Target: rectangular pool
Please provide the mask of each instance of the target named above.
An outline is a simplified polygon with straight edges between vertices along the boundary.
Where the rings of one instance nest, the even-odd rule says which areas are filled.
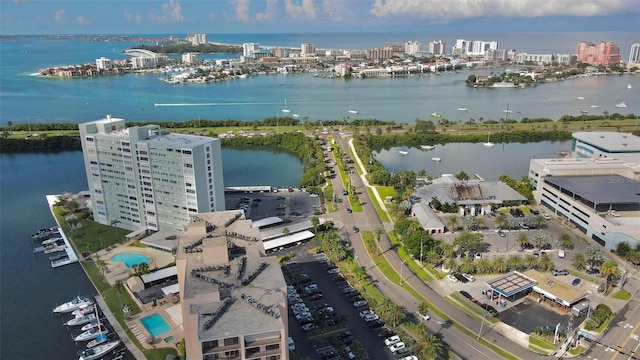
[[[141,318],[140,321],[144,327],[152,336],[157,337],[168,332],[172,330],[172,328],[164,319],[159,313],[157,313]]]

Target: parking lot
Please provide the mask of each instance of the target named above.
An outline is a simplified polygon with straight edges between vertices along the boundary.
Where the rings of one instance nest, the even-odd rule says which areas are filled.
[[[525,300],[501,312],[499,318],[503,322],[526,333],[532,333],[536,327],[549,327],[554,328],[560,322],[560,329],[566,329],[570,316],[560,314],[544,306],[539,304],[531,298],[525,298]],[[586,315],[580,317],[574,317],[573,326],[575,327],[585,319]]]
[[[295,291],[299,296],[289,294],[290,311],[289,332],[296,345],[295,355],[293,359],[299,358],[324,359],[344,359],[357,358],[364,350],[370,359],[396,359],[401,356],[394,356],[384,343],[384,339],[392,335],[378,337],[379,333],[385,329],[384,323],[379,322],[375,313],[367,315],[368,304],[364,303],[356,304],[364,301],[364,297],[351,287],[343,275],[322,254],[308,253],[311,244],[296,248],[296,260],[287,265],[285,273],[288,282],[301,281],[295,286]],[[305,315],[305,307],[309,312]],[[296,312],[299,316],[296,320]]]
[[[225,194],[225,205],[227,210],[238,209],[245,210],[245,216],[254,221],[269,217],[276,216],[285,218],[292,217],[309,217],[314,215],[314,213],[320,209],[320,201],[318,197],[300,189],[293,189],[290,193],[287,188],[276,192],[261,192],[257,191],[253,192],[234,192]]]

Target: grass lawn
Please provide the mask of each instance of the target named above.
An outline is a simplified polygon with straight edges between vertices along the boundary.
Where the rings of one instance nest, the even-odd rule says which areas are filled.
[[[570,354],[574,355],[578,355],[582,353],[587,350],[583,347],[579,346],[578,347],[570,349],[569,352]]]
[[[610,322],[612,321],[613,317],[614,316],[609,316],[599,327],[592,331],[599,333],[602,333],[603,330],[607,328]]]
[[[530,334],[529,341],[530,339],[530,344],[536,345],[536,346],[544,349],[553,350],[554,350],[558,347],[552,343],[549,342],[545,339],[538,336],[534,334]]]
[[[380,206],[378,202],[373,199],[376,199],[372,189],[368,187],[367,186],[367,191],[369,195],[370,199],[372,199],[372,204],[376,210],[377,213],[382,223],[383,222],[389,222],[389,219],[386,213]]]
[[[473,303],[468,299],[463,296],[459,292],[455,292],[444,298],[469,316],[474,317],[478,320],[482,320],[482,319],[487,312],[485,310]],[[487,316],[484,321],[494,324],[501,321],[493,316]]]
[[[623,300],[627,301],[631,299],[631,294],[626,290],[622,289],[613,295],[613,298],[616,299]]]
[[[383,186],[376,186],[378,193],[382,199],[383,201],[388,196],[395,196],[395,191],[393,187]]]

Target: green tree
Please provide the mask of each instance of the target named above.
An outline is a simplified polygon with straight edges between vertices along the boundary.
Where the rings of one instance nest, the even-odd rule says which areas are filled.
[[[447,223],[446,225],[447,227],[452,233],[456,231],[459,225],[458,226],[458,222],[457,217],[453,216],[452,216],[447,219]]]
[[[511,270],[519,270],[523,267],[524,263],[523,260],[520,256],[516,255],[510,255],[507,259],[506,261],[508,266]]]
[[[456,258],[451,257],[446,260],[444,264],[445,268],[450,269],[451,272],[456,272],[458,268],[458,263],[456,259]]]
[[[445,259],[450,258],[452,257],[455,252],[454,247],[452,244],[446,243],[443,242],[440,246],[441,251],[443,256]]]
[[[384,233],[385,235],[385,230],[381,227],[377,227],[374,231],[373,233],[375,238],[378,250],[378,254],[379,256],[382,252],[382,248],[380,242],[381,237]]]
[[[314,215],[311,219],[311,223],[315,234],[316,232],[317,234],[317,230],[320,223],[319,218],[315,216]]]
[[[401,323],[405,321],[407,317],[407,312],[405,307],[397,304],[396,303],[392,303],[386,314],[386,318],[390,320],[390,321],[394,327]]]
[[[421,301],[418,305],[418,310],[419,314],[423,315],[427,315],[429,311],[429,306],[427,302],[423,301]]]
[[[502,213],[498,213],[498,214],[496,217],[495,223],[501,230],[507,223],[507,219],[506,214]]]
[[[524,257],[523,261],[524,265],[528,268],[532,269],[536,269],[538,264],[538,258],[532,254],[528,254]]]
[[[480,258],[476,263],[476,267],[477,271],[484,274],[489,273],[492,271],[491,263],[490,263],[488,259],[484,258]]]
[[[473,258],[468,256],[468,257],[463,258],[462,262],[460,265],[459,270],[463,273],[465,273],[472,274],[476,272],[476,266],[474,262]]]
[[[504,257],[502,256],[496,256],[491,263],[491,266],[494,271],[500,273],[506,273],[508,270],[508,266]]]
[[[537,248],[542,249],[548,245],[549,245],[549,239],[546,234],[540,233],[539,233],[534,236],[534,244]]]
[[[419,339],[415,344],[413,349],[416,354],[419,354],[419,359],[436,359],[443,349],[443,346],[440,340],[436,335],[426,332],[425,331]]]
[[[572,258],[572,263],[574,267],[578,270],[584,270],[586,267],[586,260],[584,254],[580,253],[576,253]]]
[[[540,270],[545,271],[550,271],[554,266],[552,259],[551,259],[547,253],[542,253],[538,261],[538,266]]]
[[[618,265],[614,260],[608,259],[603,263],[601,267],[600,272],[605,278],[605,289],[608,289],[611,280],[620,276],[621,271]]]
[[[529,239],[527,233],[523,232],[521,232],[516,239],[516,242],[522,249],[530,244]]]
[[[568,233],[563,233],[558,239],[558,244],[564,249],[571,249],[574,247],[572,238],[571,237]]]

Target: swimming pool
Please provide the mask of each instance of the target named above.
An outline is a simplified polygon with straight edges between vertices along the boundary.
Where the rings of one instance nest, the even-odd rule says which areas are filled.
[[[129,268],[133,266],[138,264],[145,263],[149,264],[152,260],[150,258],[144,255],[136,253],[122,253],[114,255],[109,259],[113,261],[123,262]]]
[[[159,313],[156,313],[142,318],[141,317],[140,322],[145,328],[152,336],[157,337],[168,332],[172,330],[172,328],[164,319]]]

